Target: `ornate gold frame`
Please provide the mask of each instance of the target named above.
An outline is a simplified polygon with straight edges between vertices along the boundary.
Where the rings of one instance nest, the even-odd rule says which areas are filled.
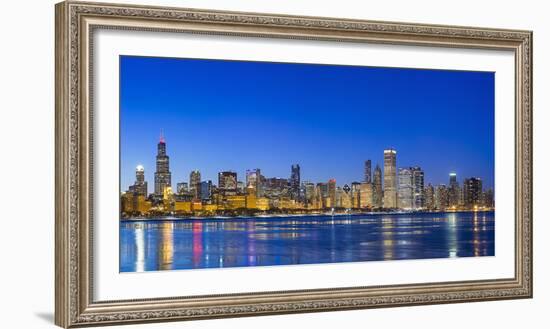
[[[532,32],[511,30],[429,25],[293,16],[107,4],[66,1],[56,5],[56,234],[56,273],[55,324],[65,327],[244,316],[353,309],[522,298],[532,298]],[[489,49],[502,49],[514,51],[516,76],[515,103],[516,110],[515,151],[516,157],[515,278],[475,281],[309,290],[155,299],[94,302],[92,298],[91,245],[92,205],[92,126],[90,54],[92,32],[99,28],[202,33],[242,36],[324,40]]]

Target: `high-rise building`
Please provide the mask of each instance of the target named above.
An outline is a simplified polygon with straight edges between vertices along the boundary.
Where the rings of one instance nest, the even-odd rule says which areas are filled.
[[[218,189],[222,195],[236,195],[237,191],[237,173],[235,172],[229,171],[225,171],[223,172],[219,172],[218,175]]]
[[[259,197],[262,195],[261,186],[262,188],[261,179],[261,173],[260,169],[249,169],[247,170],[246,171],[246,188],[248,189],[252,188],[256,196]]]
[[[345,184],[342,189],[341,203],[341,207],[348,209],[353,207],[353,203],[351,191],[351,187],[349,185]]]
[[[136,167],[136,179],[134,185],[133,185],[129,187],[129,191],[134,193],[139,196],[142,196],[147,197],[148,190],[147,186],[147,182],[145,180],[144,172],[144,168],[141,164]]]
[[[291,166],[291,174],[289,182],[291,198],[297,201],[300,197],[300,168],[299,164],[296,164]]]
[[[336,198],[336,180],[334,179],[330,179],[328,183],[328,196],[330,199],[331,207],[333,207],[335,206]]]
[[[359,205],[360,203],[360,208],[372,208],[373,206],[373,193],[374,189],[372,183],[371,183],[364,182],[360,184],[360,198]]]
[[[245,188],[245,183],[241,181],[237,181],[237,193],[241,194],[245,194],[246,186]]]
[[[434,187],[430,184],[429,184],[425,187],[424,191],[425,199],[425,207],[430,210],[432,210],[436,208],[435,205],[435,194]]]
[[[359,182],[352,182],[351,185],[352,208],[359,208],[360,206],[360,189],[361,183]]]
[[[197,199],[201,197],[201,186],[200,188],[201,180],[201,174],[199,170],[192,170],[190,174],[189,185],[190,183],[190,191],[193,195]]]
[[[155,195],[159,196],[163,196],[166,187],[171,187],[171,173],[169,169],[169,158],[166,152],[166,144],[165,139],[162,133],[161,133],[159,142],[157,146],[156,166],[155,179]]]
[[[307,205],[311,205],[314,203],[315,193],[315,184],[311,182],[307,181],[303,183],[304,186],[305,202]]]
[[[424,171],[419,167],[412,167],[413,183],[413,209],[424,209],[426,206],[424,190]]]
[[[452,207],[458,207],[460,203],[460,187],[457,180],[457,176],[455,172],[451,172],[449,175],[449,185],[448,198],[449,206]]]
[[[365,161],[364,174],[364,182],[369,183],[373,182],[372,181],[371,174],[372,174],[371,167],[371,161],[370,159]]]
[[[187,193],[189,189],[188,187],[188,183],[186,182],[181,182],[176,184],[177,188],[177,190],[176,188],[177,194],[182,194]]]
[[[471,177],[464,180],[464,188],[463,192],[464,194],[464,203],[466,207],[471,208],[478,206],[483,206],[482,182],[480,178]]]
[[[411,168],[400,168],[398,178],[398,207],[402,209],[413,209],[414,205],[413,190],[413,173]]]
[[[392,149],[385,149],[384,152],[384,200],[383,204],[385,208],[397,208],[397,185],[396,150]]]
[[[446,185],[444,184],[439,184],[435,189],[434,199],[435,203],[435,208],[439,210],[444,210],[447,208],[448,204],[448,189]]]
[[[484,193],[484,206],[490,208],[494,208],[494,194],[493,189],[487,189]]]
[[[333,207],[338,207],[338,208],[342,207],[342,201],[343,195],[344,193],[342,188],[340,187],[336,187],[335,192],[335,200],[333,204]]]
[[[208,181],[202,181],[199,185],[200,199],[203,200],[208,200],[211,198],[212,190],[212,181],[210,180],[206,180]]]
[[[375,170],[374,169],[373,184],[373,206],[377,208],[381,208],[383,205],[383,198],[382,177],[382,173],[381,169],[377,163]]]

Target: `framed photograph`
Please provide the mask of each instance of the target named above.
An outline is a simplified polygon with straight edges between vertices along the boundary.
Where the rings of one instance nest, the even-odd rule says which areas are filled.
[[[56,324],[63,327],[182,320],[526,298],[532,297],[532,34],[528,31],[290,16],[66,1],[56,5]]]

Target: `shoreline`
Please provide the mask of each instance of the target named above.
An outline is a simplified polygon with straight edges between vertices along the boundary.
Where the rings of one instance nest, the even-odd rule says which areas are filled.
[[[362,216],[391,215],[399,215],[432,214],[445,213],[443,214],[452,213],[475,213],[473,212],[481,213],[494,212],[495,208],[488,210],[478,210],[442,211],[414,211],[392,212],[371,212],[349,213],[334,213],[298,214],[274,214],[250,216],[214,216],[210,217],[188,216],[184,216],[180,217],[176,216],[141,217],[120,218],[119,221],[122,222],[157,221],[195,221],[204,220],[215,221],[234,220],[257,219],[299,218],[318,217],[340,217],[347,216],[351,217]]]

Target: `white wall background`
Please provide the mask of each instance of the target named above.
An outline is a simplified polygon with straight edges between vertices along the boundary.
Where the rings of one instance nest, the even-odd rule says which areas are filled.
[[[54,1],[49,0],[3,2],[0,23],[0,222],[0,305],[3,311],[0,317],[0,328],[52,328],[54,300],[54,28]],[[513,1],[484,1],[464,0],[451,2],[439,1],[377,1],[370,3],[358,0],[321,1],[317,0],[265,0],[261,1],[227,0],[177,1],[173,0],[131,1],[117,0],[122,2],[215,9],[399,21],[525,29],[534,30],[534,94],[535,144],[534,175],[535,227],[534,231],[535,265],[535,298],[531,300],[506,301],[307,314],[202,321],[181,323],[151,324],[139,328],[232,328],[274,328],[302,326],[321,328],[359,328],[368,327],[397,328],[402,325],[411,328],[538,328],[547,327],[548,321],[545,314],[550,304],[550,240],[546,237],[550,229],[550,222],[540,206],[546,191],[542,188],[549,180],[548,169],[550,165],[544,140],[549,140],[550,76],[550,23],[546,2],[533,0]]]

